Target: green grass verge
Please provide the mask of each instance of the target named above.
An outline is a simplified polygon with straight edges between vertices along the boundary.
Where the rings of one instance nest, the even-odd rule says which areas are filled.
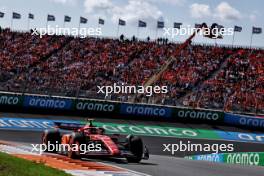
[[[11,156],[7,154],[3,153],[0,152],[0,176],[70,176],[70,175],[65,173],[65,172],[48,167],[43,164],[37,163],[30,161]]]

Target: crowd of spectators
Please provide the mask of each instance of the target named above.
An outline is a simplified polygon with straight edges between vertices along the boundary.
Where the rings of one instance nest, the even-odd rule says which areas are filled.
[[[170,87],[172,94],[166,97],[165,102],[176,105],[179,98],[187,93],[191,91],[196,87],[198,83],[203,81],[207,79],[213,72],[217,70],[224,61],[227,56],[228,49],[219,47],[205,46],[194,46],[190,45],[188,48],[182,51],[180,56],[176,58],[176,59],[169,69],[162,76],[160,81],[166,83],[167,86]]]
[[[256,113],[264,113],[264,50],[239,49],[232,55],[227,60],[223,68],[219,72],[219,73],[212,78],[204,82],[200,88],[196,91],[195,91],[184,100],[185,105],[203,108],[224,109],[227,111],[242,111]]]
[[[11,31],[8,29],[1,29],[0,34],[0,82],[6,81],[17,75],[21,74],[28,70],[33,65],[38,63],[43,57],[47,56],[55,50],[59,48],[65,41],[65,37],[51,36],[46,35],[41,38],[39,36],[33,35],[29,32],[24,33]]]
[[[235,49],[216,46],[192,45],[190,44],[175,57],[175,51],[179,44],[164,42],[125,40],[123,35],[122,39],[82,38],[71,38],[63,36],[44,36],[40,38],[29,33],[13,32],[7,29],[0,32],[0,87],[5,90],[13,91],[38,92],[43,92],[48,94],[57,93],[62,93],[68,96],[83,96],[95,98],[110,98],[96,94],[97,90],[97,86],[104,86],[116,84],[135,85],[142,85],[154,75],[170,58],[175,60],[166,70],[157,81],[155,85],[168,86],[168,94],[163,94],[156,95],[148,100],[144,97],[138,101],[149,103],[190,106],[195,107],[255,112],[260,109],[264,109],[264,50],[239,49]],[[113,95],[110,99],[120,99],[126,102],[132,95]]]

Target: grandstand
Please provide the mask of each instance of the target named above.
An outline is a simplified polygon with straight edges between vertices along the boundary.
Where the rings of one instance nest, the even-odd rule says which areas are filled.
[[[106,96],[102,94],[97,95],[97,86],[113,85],[113,83],[131,85],[144,85],[151,77],[155,73],[172,57],[174,57],[174,51],[181,45],[176,43],[147,41],[141,41],[125,39],[87,38],[82,38],[67,36],[50,36],[46,35],[41,38],[33,35],[29,32],[15,32],[8,29],[0,29],[0,90],[5,91],[35,93],[76,97],[83,97],[142,103],[192,107],[195,108],[205,108],[256,114],[264,114],[264,50],[260,49],[236,48],[221,46],[213,46],[190,44],[182,50],[171,65],[164,71],[155,84],[161,86],[166,85],[169,89],[169,93],[164,95],[156,95],[152,97],[128,95],[121,94],[117,95]]]

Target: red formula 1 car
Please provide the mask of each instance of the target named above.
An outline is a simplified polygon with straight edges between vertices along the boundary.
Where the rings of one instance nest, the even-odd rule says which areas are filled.
[[[49,147],[52,149],[47,149],[44,151],[57,153],[66,155],[71,158],[75,159],[79,159],[84,157],[117,158],[126,158],[128,162],[139,163],[143,159],[149,159],[149,153],[147,147],[143,145],[142,139],[136,136],[130,135],[122,138],[121,135],[105,135],[105,129],[94,126],[93,125],[91,120],[88,125],[68,123],[55,122],[56,127],[55,130],[47,130],[43,133],[42,138],[42,143],[46,145],[46,146],[51,145],[58,147]],[[71,130],[71,132],[65,132],[65,130]]]

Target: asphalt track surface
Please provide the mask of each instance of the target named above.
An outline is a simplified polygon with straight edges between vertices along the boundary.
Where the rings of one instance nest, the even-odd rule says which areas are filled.
[[[251,152],[264,151],[264,145],[262,144],[227,141],[214,140],[192,139],[188,139],[165,137],[152,137],[142,136],[144,142],[149,148],[151,154],[150,159],[139,164],[127,164],[120,160],[99,161],[136,171],[156,176],[250,176],[264,176],[264,167],[233,165],[213,163],[204,161],[193,161],[181,158],[181,157],[199,153],[191,152],[178,152],[173,156],[168,152],[163,152],[163,143],[178,143],[180,139],[184,142],[189,140],[193,143],[206,143],[213,144],[217,143],[220,144],[224,143],[229,144],[234,144],[235,152]],[[41,132],[16,131],[0,130],[0,140],[19,142],[27,144],[36,143],[40,143]],[[253,132],[258,133],[255,131],[251,131],[230,127],[214,127],[207,125],[201,125],[174,123],[168,123],[169,126],[184,128],[191,128],[210,129],[228,131],[246,132],[249,133]],[[83,119],[78,117],[50,116],[32,115],[0,113],[1,118],[2,117],[34,118],[64,120],[78,120]],[[157,124],[157,122],[148,122],[117,120],[99,118],[95,120],[101,122],[107,122],[132,124],[153,125]]]

